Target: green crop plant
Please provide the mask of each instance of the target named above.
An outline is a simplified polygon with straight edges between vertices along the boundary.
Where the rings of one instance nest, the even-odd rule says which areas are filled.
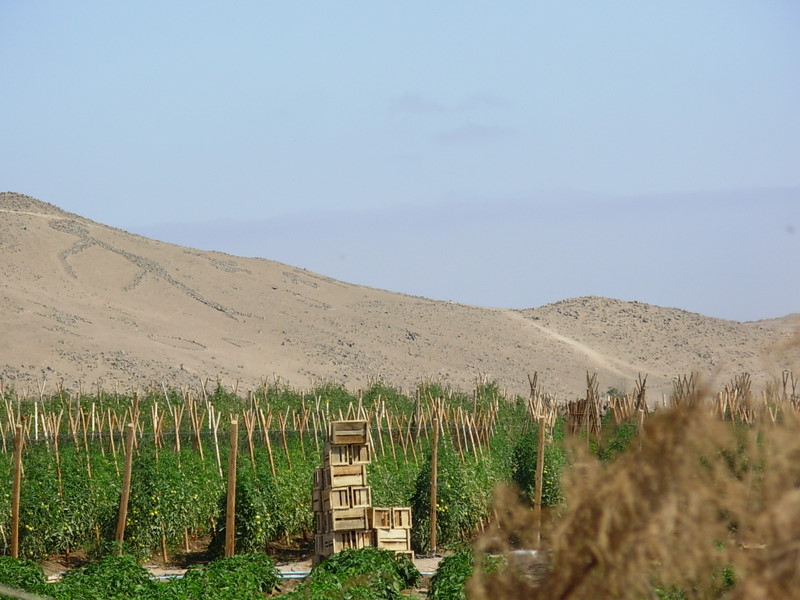
[[[170,583],[169,595],[163,594],[162,598],[194,600],[257,600],[279,589],[279,574],[272,559],[264,554],[242,554],[236,556],[216,559],[204,567],[194,567],[189,569],[183,578]]]
[[[47,590],[49,596],[58,600],[87,600],[99,598],[106,600],[126,600],[130,598],[156,598],[158,584],[150,578],[148,571],[139,565],[131,555],[120,556],[106,556],[98,562],[67,572],[62,579]]]
[[[9,556],[0,556],[0,583],[15,589],[19,589],[39,594],[44,594],[47,590],[47,585],[45,575],[41,567],[36,563],[29,559],[16,559]]]
[[[161,450],[156,458],[154,449],[150,447],[142,450],[134,462],[131,493],[125,537],[125,541],[129,548],[139,556],[146,556],[160,548],[162,535],[169,546],[176,546],[182,542],[186,530],[193,533],[203,533],[207,531],[211,518],[216,516],[219,499],[224,493],[223,483],[216,466],[210,459],[200,460],[198,455],[190,450],[183,450],[180,454],[172,451]]]
[[[401,600],[406,597],[400,592],[406,589],[418,586],[420,579],[420,573],[406,557],[396,555],[391,551],[368,547],[359,550],[348,549],[333,555],[315,568],[308,579],[301,584],[297,589],[282,596],[286,600]]]
[[[473,556],[471,550],[460,550],[442,559],[436,571],[431,580],[428,597],[431,600],[466,600],[465,585],[473,571]]]
[[[278,487],[272,475],[266,450],[259,448],[255,451],[255,465],[248,456],[239,455],[237,466],[236,495],[236,522],[235,547],[237,552],[251,553],[266,550],[269,543],[279,539],[286,531],[278,496]],[[212,554],[218,555],[223,552],[224,546],[227,502],[224,496],[220,499],[221,509],[218,528],[210,547]]]
[[[534,498],[536,487],[536,469],[538,453],[538,430],[539,424],[533,424],[527,431],[520,436],[513,450],[512,469],[513,480],[524,494],[530,499]],[[554,506],[562,502],[561,479],[566,463],[566,453],[561,445],[562,435],[562,430],[559,422],[553,432],[553,442],[544,444],[544,456],[542,486],[542,506]]]
[[[447,436],[443,436],[438,450],[436,520],[437,546],[447,547],[469,538],[475,530],[488,515],[489,507],[475,474],[477,463],[470,456],[462,460]],[[422,466],[416,479],[414,492],[411,498],[411,506],[414,525],[412,532],[412,544],[418,552],[427,552],[431,550],[430,530],[431,498],[430,492],[431,476],[431,461],[429,456]]]

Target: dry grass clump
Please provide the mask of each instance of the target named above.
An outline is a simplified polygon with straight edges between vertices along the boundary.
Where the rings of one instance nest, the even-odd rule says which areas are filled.
[[[572,450],[573,466],[564,485],[566,504],[562,517],[543,533],[549,568],[534,579],[513,576],[507,571],[473,578],[468,589],[469,598],[583,599],[588,598],[657,598],[657,590],[680,589],[686,598],[800,598],[800,422],[797,411],[786,407],[775,420],[767,418],[746,424],[723,421],[713,408],[716,400],[697,391],[671,408],[651,415],[634,447],[611,464],[602,464],[577,443]],[[516,547],[535,547],[535,526],[530,509],[519,504],[514,495],[504,491],[496,496],[497,522],[493,531],[478,543],[477,550],[497,549],[507,552]]]

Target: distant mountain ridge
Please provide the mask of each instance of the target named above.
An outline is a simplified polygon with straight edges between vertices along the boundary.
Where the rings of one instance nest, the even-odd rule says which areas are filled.
[[[355,390],[377,379],[408,389],[431,377],[468,390],[480,374],[493,378],[511,392],[527,394],[527,375],[537,370],[543,390],[569,400],[584,393],[586,372],[597,372],[601,388],[631,389],[638,374],[647,374],[651,398],[669,392],[672,378],[693,371],[702,372],[713,386],[722,385],[744,370],[752,374],[756,386],[800,364],[800,343],[795,342],[800,315],[750,323],[724,321],[676,309],[597,297],[574,298],[527,310],[495,309],[432,300],[350,284],[267,259],[238,257],[168,244],[102,225],[25,195],[0,192],[0,308],[2,312],[0,370],[4,385],[32,392],[44,382],[52,389],[56,385],[130,389],[155,382],[173,386],[197,386],[205,377],[248,390],[275,376],[298,388],[324,381],[334,381]]]

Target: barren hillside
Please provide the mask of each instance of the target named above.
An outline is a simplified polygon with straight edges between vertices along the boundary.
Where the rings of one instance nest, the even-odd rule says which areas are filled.
[[[127,389],[159,381],[171,386],[196,385],[206,377],[248,389],[276,376],[299,388],[324,380],[339,382],[354,390],[376,378],[409,389],[425,378],[435,378],[461,388],[470,388],[478,374],[488,375],[512,392],[527,393],[527,374],[538,371],[543,389],[568,400],[583,393],[586,371],[597,372],[602,391],[611,386],[630,390],[638,374],[647,374],[652,398],[669,391],[673,376],[699,370],[717,385],[746,370],[758,387],[787,367],[800,371],[800,344],[791,342],[800,322],[798,314],[752,324],[724,321],[676,309],[595,297],[572,299],[529,310],[489,309],[398,294],[354,285],[269,260],[244,258],[161,243],[99,224],[29,197],[7,192],[0,194],[0,297],[1,323],[0,370],[4,385],[32,392],[45,381],[51,391],[61,380],[68,389],[84,386]]]

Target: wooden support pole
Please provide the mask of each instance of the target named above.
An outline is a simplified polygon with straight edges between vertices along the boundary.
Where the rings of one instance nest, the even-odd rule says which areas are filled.
[[[11,529],[11,557],[15,559],[19,557],[19,536],[20,514],[21,483],[22,465],[22,456],[23,434],[22,426],[18,421],[15,430],[14,457],[14,467],[12,489],[12,506]]]
[[[380,410],[376,411],[375,418],[376,418],[377,430],[380,448],[381,456],[385,456],[385,450],[383,438],[382,433],[382,426],[383,414],[384,410],[382,406]]]
[[[437,513],[438,473],[438,452],[439,430],[439,422],[438,418],[433,418],[433,440],[431,452],[431,471],[430,494],[430,541],[432,554],[435,555],[437,548]]]
[[[263,435],[266,447],[267,447],[271,471],[273,478],[276,478],[276,472],[269,434],[269,428],[272,419],[271,408],[268,418],[265,418],[263,410],[259,407],[258,411],[259,413],[259,418],[261,422]]]
[[[225,548],[225,557],[233,557],[235,549],[235,522],[236,500],[236,469],[238,449],[238,420],[234,417],[230,423],[230,446],[228,458],[227,506],[226,511]]]
[[[130,423],[127,427],[126,438],[125,461],[121,496],[118,514],[118,519],[115,537],[115,541],[119,544],[123,543],[127,517],[128,504],[130,495],[132,466],[133,449],[135,433],[134,424]],[[121,550],[118,546],[117,553]]]
[[[391,415],[387,414],[386,417],[387,425],[388,429],[389,441],[392,452],[393,459],[396,463],[397,459],[395,445],[394,437],[392,431],[392,422]]]
[[[255,412],[251,410],[243,413],[243,417],[246,430],[246,434],[250,459],[253,467],[255,468],[256,464],[253,437],[257,419]]]
[[[219,423],[221,419],[222,415],[215,410],[213,405],[209,403],[209,421],[212,428],[215,452],[216,460],[220,477],[223,477],[223,470],[221,464],[221,460],[218,436]]]
[[[288,419],[289,411],[290,407],[287,406],[286,418],[280,413],[278,413],[281,431],[283,446],[287,462],[288,468],[291,472],[292,468],[291,459],[288,446],[286,434],[286,423]]]
[[[545,423],[545,419],[542,416],[538,422],[538,442],[535,487],[535,501],[536,542],[538,547],[541,541],[542,500],[544,462]]]

